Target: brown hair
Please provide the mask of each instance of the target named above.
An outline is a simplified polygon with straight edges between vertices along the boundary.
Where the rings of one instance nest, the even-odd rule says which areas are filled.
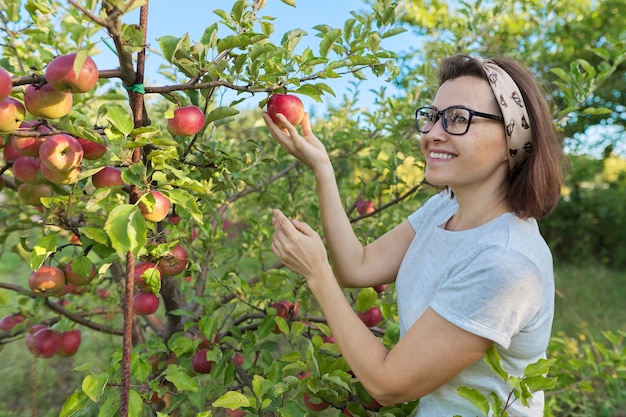
[[[507,196],[508,203],[515,214],[523,218],[542,218],[551,213],[559,201],[563,179],[563,167],[564,159],[561,139],[556,130],[544,93],[535,76],[519,62],[507,57],[495,57],[491,60],[510,75],[517,85],[522,95],[529,116],[532,135],[532,152],[525,161],[509,173],[509,188]],[[474,76],[488,80],[480,61],[466,55],[456,55],[442,60],[439,71],[439,83],[462,76]]]

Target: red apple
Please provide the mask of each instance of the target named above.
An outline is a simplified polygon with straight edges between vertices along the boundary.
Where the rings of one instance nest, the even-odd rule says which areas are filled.
[[[84,285],[92,281],[96,277],[97,271],[95,266],[87,257],[82,257],[80,258],[74,259],[67,263],[64,269],[66,281],[69,283],[77,286]]]
[[[18,129],[25,117],[25,111],[24,104],[15,98],[9,97],[1,101],[0,102],[0,133],[14,132]]]
[[[13,85],[12,81],[11,76],[8,71],[1,67],[0,68],[0,101],[4,100],[10,95]]]
[[[97,296],[103,299],[106,299],[110,297],[110,290],[106,288],[101,288],[97,290]]]
[[[94,142],[84,138],[79,137],[75,138],[79,141],[83,150],[83,158],[89,160],[98,160],[106,154],[107,150],[106,146],[99,143]]]
[[[375,212],[375,208],[372,201],[366,200],[359,200],[357,204],[357,211],[360,215],[364,215],[373,213]]]
[[[133,310],[135,314],[140,315],[149,315],[155,313],[158,309],[160,301],[158,297],[154,294],[150,292],[142,292],[135,293],[133,304]]]
[[[45,77],[48,83],[54,88],[60,91],[64,91],[74,93],[84,93],[89,91],[96,86],[98,79],[98,70],[94,61],[88,56],[75,53],[55,57],[47,66],[45,72]],[[79,66],[76,72],[75,66]]]
[[[80,346],[81,342],[81,331],[78,329],[73,329],[73,330],[62,332],[60,334],[60,341],[59,348],[57,352],[58,356],[65,357],[69,357],[74,355],[78,350]]]
[[[46,296],[51,294],[55,294],[61,291],[65,285],[65,276],[62,270],[56,267],[44,265],[29,274],[28,282],[30,289],[35,293]]]
[[[199,349],[195,354],[192,360],[192,365],[195,372],[204,374],[208,374],[211,370],[214,363],[215,362],[207,360],[207,356],[208,349]]]
[[[18,197],[24,204],[38,207],[42,206],[41,198],[50,197],[53,195],[52,190],[48,184],[32,184],[24,183],[19,186],[17,192]]]
[[[380,285],[379,285],[372,287],[378,294],[382,293],[388,288],[388,284],[382,284]]]
[[[373,327],[379,324],[382,320],[382,314],[378,306],[374,306],[364,312],[358,313],[358,316],[364,324],[368,327]]]
[[[25,335],[25,342],[27,347],[31,353],[35,354],[35,349],[33,337],[35,333],[36,333],[40,330],[48,329],[48,326],[44,324],[41,323],[33,325],[30,329],[29,328]]]
[[[77,181],[81,171],[81,167],[76,167],[71,170],[67,172],[60,172],[50,168],[42,163],[40,166],[40,171],[43,177],[49,181],[54,184],[73,184]]]
[[[242,366],[245,360],[243,355],[240,353],[235,353],[232,358],[235,364]]]
[[[276,114],[280,113],[284,115],[291,125],[296,126],[300,124],[304,116],[304,108],[300,99],[296,96],[288,94],[274,94],[268,99],[267,108],[267,112],[275,123],[282,128],[288,127],[278,120]]]
[[[244,417],[248,414],[243,410],[239,409],[234,409],[226,408],[225,415],[227,417]]]
[[[164,256],[158,260],[157,265],[161,271],[163,276],[174,276],[180,274],[186,269],[188,262],[188,255],[184,247],[179,244],[164,254]]]
[[[83,156],[83,151],[79,142],[72,136],[65,134],[59,134],[51,136],[40,145],[39,154],[42,166],[44,165],[52,170],[62,173],[66,173],[73,170],[81,163]]]
[[[303,380],[311,376],[311,373],[308,371],[299,371],[296,375],[296,376],[299,380]]]
[[[201,109],[193,105],[178,108],[174,110],[174,117],[168,120],[168,129],[173,135],[180,136],[190,136],[194,135],[200,131],[204,125],[205,121],[205,116]]]
[[[14,148],[9,140],[5,145],[3,149],[3,157],[5,162],[9,162],[13,161],[19,157],[23,155],[20,153]]]
[[[41,183],[46,181],[41,175],[40,166],[40,159],[27,156],[20,156],[13,161],[12,171],[15,178],[17,180],[24,183],[35,184]]]
[[[24,89],[24,103],[28,112],[37,117],[52,119],[60,118],[66,116],[71,110],[73,103],[72,93],[56,90],[49,84],[44,84],[42,87],[31,84]]]
[[[25,156],[38,157],[39,155],[39,147],[47,138],[47,136],[21,136],[14,134],[9,138],[14,149]],[[51,131],[51,129],[42,123],[35,121],[23,121],[19,127],[18,132],[26,132],[36,134],[43,133],[47,133]]]
[[[121,186],[125,184],[122,178],[122,174],[121,170],[115,167],[111,166],[106,166],[91,176],[92,183],[95,188],[102,188],[116,186]]]
[[[9,314],[5,316],[0,319],[0,330],[5,331],[12,329],[20,323],[24,321],[24,317],[19,313],[12,313],[14,314]]]
[[[35,356],[48,359],[57,354],[61,343],[61,335],[55,330],[47,328],[40,330],[33,334],[32,340],[32,344],[34,348],[32,352]]]
[[[321,411],[327,408],[329,405],[328,403],[318,398],[311,397],[308,393],[304,393],[303,401],[306,407],[313,411]]]
[[[157,265],[151,262],[140,262],[135,265],[134,276],[134,281],[135,285],[139,287],[142,291],[150,292],[151,290],[149,283],[155,280],[161,280],[161,272]]]
[[[170,200],[158,191],[151,191],[146,195],[141,197],[139,204],[139,207],[144,218],[149,221],[157,223],[165,219],[170,209]],[[148,197],[150,195],[153,197]]]

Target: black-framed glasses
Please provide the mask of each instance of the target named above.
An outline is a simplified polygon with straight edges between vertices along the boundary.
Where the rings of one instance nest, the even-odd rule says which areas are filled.
[[[473,117],[476,116],[500,121],[504,121],[503,116],[484,113],[473,110],[463,106],[453,106],[440,110],[433,106],[426,106],[417,109],[415,113],[416,125],[417,130],[422,133],[428,133],[434,126],[441,116],[443,129],[448,133],[452,135],[462,135],[468,132]]]

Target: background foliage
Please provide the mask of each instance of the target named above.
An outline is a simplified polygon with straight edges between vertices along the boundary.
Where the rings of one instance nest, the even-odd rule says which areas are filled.
[[[106,142],[109,151],[104,159],[84,162],[81,178],[74,187],[58,187],[42,213],[18,201],[9,163],[4,162],[0,236],[3,264],[0,312],[21,312],[28,320],[9,332],[0,332],[0,344],[5,351],[24,344],[24,334],[33,323],[49,322],[59,329],[83,328],[85,343],[74,359],[23,360],[29,385],[11,384],[0,397],[0,408],[19,415],[115,416],[120,407],[124,289],[127,250],[139,260],[149,255],[148,242],[181,242],[190,254],[189,280],[174,276],[162,281],[160,309],[156,315],[133,319],[130,415],[221,416],[226,408],[242,408],[250,415],[306,415],[305,393],[332,405],[319,415],[336,415],[348,408],[353,415],[374,415],[371,398],[352,376],[333,343],[328,342],[329,331],[302,279],[282,267],[269,251],[272,208],[277,207],[320,230],[314,180],[306,169],[286,156],[271,139],[260,120],[260,112],[244,106],[255,95],[287,90],[322,101],[333,91],[324,81],[338,76],[355,79],[354,93],[314,122],[316,133],[331,152],[346,209],[364,244],[401,221],[435,191],[422,183],[422,163],[412,122],[413,109],[433,98],[437,60],[460,51],[488,56],[505,52],[530,66],[546,84],[546,94],[554,106],[554,118],[564,137],[571,161],[564,196],[555,214],[540,225],[560,265],[595,264],[615,268],[624,266],[624,147],[624,31],[619,1],[516,1],[510,2],[370,1],[341,28],[316,26],[317,47],[301,48],[302,30],[287,32],[278,45],[269,41],[273,18],[263,16],[264,1],[234,1],[214,11],[217,23],[208,26],[200,40],[176,33],[159,39],[158,50],[167,62],[161,70],[169,85],[145,85],[145,111],[137,127],[137,94],[127,89],[141,81],[136,70],[143,47],[140,22],[121,23],[121,17],[143,3],[138,1],[4,1],[0,16],[3,25],[1,65],[26,84],[35,82],[53,56],[82,49],[96,55],[105,46],[97,39],[103,27],[119,53],[120,69],[102,69],[98,90],[74,97],[74,110],[66,117],[52,122],[58,129]],[[615,416],[624,410],[624,328],[603,329],[580,328],[586,333],[555,333],[549,352],[557,360],[550,373],[558,378],[554,392],[548,394],[549,416]],[[36,247],[49,235],[59,236],[44,261],[60,265],[86,253],[98,267],[99,275],[83,294],[46,299],[23,292]],[[181,221],[153,225],[119,216],[118,206],[136,210],[123,190],[94,190],[89,174],[107,164],[123,168],[125,182],[139,191],[158,189],[170,198]],[[371,289],[344,291],[358,312],[379,305],[385,320],[373,330],[389,347],[397,341],[399,331],[392,285],[380,295]],[[197,104],[207,114],[207,124],[196,137],[174,137],[167,132],[166,121],[176,105]],[[381,89],[369,109],[358,107],[359,79],[382,76],[401,93]],[[384,39],[404,30],[415,31],[423,42],[399,56],[383,48]],[[207,340],[214,365],[209,375],[195,374],[191,366],[192,356]],[[281,318],[271,304],[282,299],[299,306],[298,312]],[[415,404],[380,409],[380,415],[408,415]],[[359,215],[357,201],[372,200],[376,213]],[[566,285],[576,268],[561,270],[557,286]],[[216,100],[224,91],[238,92],[229,104]],[[136,240],[123,239],[126,231],[144,231]],[[115,331],[111,335],[94,330],[102,324]],[[58,375],[63,377],[54,389],[46,385]],[[612,281],[623,280],[623,274],[609,272]],[[600,126],[607,136],[589,134]],[[102,289],[110,290],[107,299],[98,295]],[[82,244],[71,244],[72,235],[78,236]],[[239,353],[244,363],[232,360]],[[560,293],[571,296],[567,286]]]

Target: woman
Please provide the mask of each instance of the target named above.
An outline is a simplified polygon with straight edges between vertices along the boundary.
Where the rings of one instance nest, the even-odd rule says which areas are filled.
[[[311,168],[317,182],[323,227],[335,271],[330,267],[322,240],[306,223],[288,219],[278,210],[273,211],[275,232],[272,249],[286,266],[304,277],[322,309],[343,357],[370,394],[385,406],[420,398],[417,416],[476,416],[479,410],[457,394],[457,387],[466,386],[488,394],[495,391],[505,403],[511,388],[493,373],[481,357],[494,344],[502,358],[503,367],[510,375],[522,375],[526,366],[544,357],[552,328],[554,288],[551,252],[538,231],[536,219],[548,215],[558,202],[562,180],[562,150],[545,99],[533,76],[517,62],[503,57],[487,61],[461,54],[444,60],[440,68],[440,86],[431,105],[416,110],[416,124],[426,161],[425,178],[431,184],[446,189],[429,200],[408,219],[365,247],[359,242],[342,207],[334,173],[327,152],[311,130],[307,114],[302,125],[302,135],[291,125],[282,131],[266,114],[262,115],[273,136],[286,150]],[[340,287],[368,287],[396,281],[401,338],[389,351],[356,316]],[[543,416],[543,392],[535,393],[527,408],[517,401],[508,410],[510,416]]]

